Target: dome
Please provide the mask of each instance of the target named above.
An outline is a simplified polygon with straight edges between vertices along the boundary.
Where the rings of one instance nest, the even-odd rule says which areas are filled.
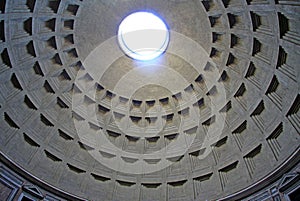
[[[264,197],[252,198],[265,189],[269,198],[281,195],[281,201],[288,189],[291,201],[297,200],[299,185],[300,79],[299,57],[300,35],[299,16],[300,4],[297,0],[284,1],[272,0],[205,0],[201,1],[183,0],[164,1],[158,0],[111,0],[107,1],[59,0],[28,0],[16,1],[2,0],[0,4],[0,114],[0,170],[0,200],[17,199],[22,193],[22,200],[97,200],[101,201],[120,200],[162,201],[237,200],[263,200]],[[133,23],[146,26],[137,28],[148,34],[143,40],[134,32],[130,39],[137,42],[134,47],[143,48],[144,43],[152,47],[159,36],[163,36],[155,53],[157,58],[134,58],[119,28],[126,17],[136,12],[142,12],[159,17],[161,24],[150,28],[145,25],[147,21],[140,16],[140,21]],[[168,30],[161,32],[161,26]]]

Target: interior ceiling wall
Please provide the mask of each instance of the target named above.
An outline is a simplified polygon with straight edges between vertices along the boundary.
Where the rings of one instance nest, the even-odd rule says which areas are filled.
[[[253,184],[272,172],[299,148],[300,116],[299,112],[300,102],[299,87],[300,3],[296,0],[283,1],[273,0],[207,0],[203,1],[119,0],[108,1],[90,0],[23,0],[17,1],[1,0],[0,5],[0,114],[0,150],[13,161],[35,176],[50,184],[74,195],[93,200],[214,200],[237,192]],[[125,56],[118,58],[106,71],[101,79],[95,80],[84,65],[89,53],[117,33],[118,25],[125,16],[137,10],[145,10],[155,12],[165,20],[172,31],[185,35],[203,47],[209,59],[204,66],[192,66],[182,58],[167,52],[164,56],[164,62],[175,74],[163,71],[161,75],[165,83],[173,83],[176,93],[162,86],[150,84],[136,90],[132,96],[126,96],[126,91],[121,95],[113,90],[116,83],[135,68],[135,63]],[[170,166],[150,174],[132,174],[114,170],[100,163],[91,156],[90,151],[100,152],[106,161],[117,159],[128,165],[133,165],[142,159],[128,156],[158,151],[180,137],[194,136],[195,140],[185,153],[177,155],[174,147],[172,157],[157,154],[156,159],[143,161],[146,165],[157,164],[164,158],[174,163]],[[91,138],[79,136],[76,124],[81,125],[87,137],[101,135],[117,147],[130,155],[126,156],[111,150],[103,151],[98,143]],[[219,125],[214,121],[216,116],[224,116],[225,123],[220,138],[214,139],[201,150],[201,145],[209,129],[217,130]],[[74,112],[73,96],[83,96],[76,105],[84,109]],[[220,83],[224,86],[226,97],[224,102],[218,102],[220,94]],[[90,109],[95,113],[97,121],[90,121]],[[128,125],[130,132],[124,132],[119,125]],[[204,81],[208,79],[216,85],[207,87]],[[219,78],[210,77],[210,72],[219,72]],[[199,160],[206,149],[210,149],[209,155]],[[198,111],[200,115],[194,120],[191,111]],[[135,80],[130,78],[128,87],[134,87]],[[174,80],[178,73],[185,80]],[[215,100],[217,111],[210,110]],[[157,126],[156,121],[164,123],[163,128]],[[184,126],[183,131],[178,128],[182,122]],[[97,95],[89,95],[92,89]]]

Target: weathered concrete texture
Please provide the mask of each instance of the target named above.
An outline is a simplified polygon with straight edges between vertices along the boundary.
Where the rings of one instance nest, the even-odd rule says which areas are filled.
[[[259,181],[272,172],[299,148],[300,114],[299,110],[300,104],[299,85],[300,5],[298,1],[252,0],[164,0],[71,0],[67,1],[51,0],[27,0],[17,1],[1,0],[0,7],[0,120],[0,151],[27,171],[51,185],[70,193],[91,200],[182,200],[215,200],[235,193]],[[114,37],[123,18],[132,12],[141,10],[154,12],[163,18],[170,28],[172,44],[159,61],[150,65],[137,62],[123,55],[112,59],[109,55],[118,55],[120,51]],[[97,70],[98,65],[106,68],[99,68],[99,77],[90,69]],[[103,51],[103,55],[92,55],[93,51]],[[106,49],[101,49],[102,44],[108,45]],[[193,51],[197,46],[200,51]]]

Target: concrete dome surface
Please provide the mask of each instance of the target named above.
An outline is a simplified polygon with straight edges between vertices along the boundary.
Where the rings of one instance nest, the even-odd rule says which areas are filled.
[[[0,200],[39,200],[160,201],[249,200],[276,200],[293,201],[299,199],[300,87],[300,1],[293,0],[108,0],[1,0],[0,5],[0,178]],[[165,33],[168,41],[162,44],[163,49],[157,58],[147,61],[136,60],[121,49],[118,29],[123,19],[135,12],[152,13],[162,19],[169,31]],[[141,41],[136,33],[128,38],[138,41],[134,46],[140,48],[141,44],[156,45],[154,39],[162,36],[155,28]]]

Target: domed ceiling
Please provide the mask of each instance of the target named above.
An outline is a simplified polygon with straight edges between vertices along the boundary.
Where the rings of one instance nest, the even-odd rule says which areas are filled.
[[[99,200],[216,200],[236,195],[254,186],[282,167],[288,165],[299,151],[300,105],[299,85],[300,3],[296,0],[285,1],[271,0],[120,0],[14,0],[2,0],[0,4],[0,83],[0,103],[1,123],[0,148],[1,154],[49,187],[78,199]],[[149,62],[136,61],[125,55],[119,47],[117,37],[118,26],[126,16],[137,11],[145,11],[155,13],[165,21],[170,30],[170,43],[165,53],[158,58]]]

